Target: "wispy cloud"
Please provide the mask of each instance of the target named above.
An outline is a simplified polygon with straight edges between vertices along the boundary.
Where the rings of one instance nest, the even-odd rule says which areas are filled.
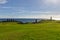
[[[27,14],[26,13],[31,14],[35,14],[38,15],[36,14],[43,15],[60,15],[60,12],[58,11],[28,11],[24,10],[26,11],[23,10],[18,12],[19,13],[23,13]]]
[[[0,0],[0,4],[4,4],[8,2],[8,0]]]
[[[42,1],[44,4],[51,5],[56,5],[60,4],[60,0],[44,0]]]
[[[9,8],[13,8],[11,7],[0,7],[1,8],[5,8],[5,9]]]

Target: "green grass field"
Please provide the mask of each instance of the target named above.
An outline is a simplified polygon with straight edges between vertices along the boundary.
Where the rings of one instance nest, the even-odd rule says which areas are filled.
[[[60,23],[52,22],[45,23],[33,24],[23,24],[11,23],[13,22],[9,23],[8,22],[6,23],[0,23],[0,40],[60,40]]]

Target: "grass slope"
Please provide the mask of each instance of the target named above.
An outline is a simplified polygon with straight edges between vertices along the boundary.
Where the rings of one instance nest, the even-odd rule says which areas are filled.
[[[0,23],[0,40],[60,40],[60,23],[52,22],[49,22],[47,23],[34,24],[24,24],[10,23]]]

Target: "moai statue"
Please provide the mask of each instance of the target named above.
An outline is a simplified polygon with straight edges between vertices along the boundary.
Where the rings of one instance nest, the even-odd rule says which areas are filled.
[[[35,23],[37,23],[37,19],[35,19]]]
[[[50,20],[52,20],[52,17],[50,17]]]

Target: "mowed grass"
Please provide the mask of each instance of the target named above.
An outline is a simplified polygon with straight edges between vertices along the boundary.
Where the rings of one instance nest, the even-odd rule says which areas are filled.
[[[50,22],[46,23],[32,24],[19,24],[12,22],[11,23],[9,22],[5,23],[0,23],[0,40],[60,40],[60,23]]]

